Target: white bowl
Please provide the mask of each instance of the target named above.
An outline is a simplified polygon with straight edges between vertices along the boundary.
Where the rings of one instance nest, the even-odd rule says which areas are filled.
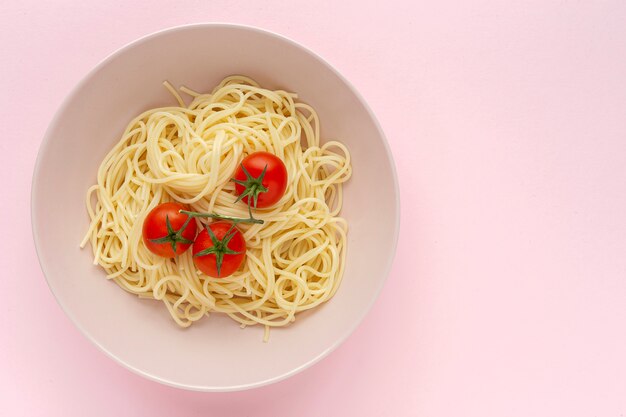
[[[340,74],[321,58],[293,41],[255,28],[222,24],[201,24],[174,28],[150,35],[132,43],[107,58],[85,77],[66,99],[50,125],[40,149],[34,173],[32,193],[32,221],[34,238],[40,262],[50,288],[66,313],[87,338],[122,365],[143,376],[173,386],[202,391],[224,391],[250,388],[278,381],[305,369],[335,349],[359,324],[383,287],[393,259],[399,227],[399,194],[393,161],[382,130],[364,100]],[[201,320],[188,329],[181,329],[172,320],[161,302],[140,299],[125,292],[106,278],[100,267],[92,265],[92,254],[90,248],[78,249],[88,224],[84,200],[87,188],[94,183],[98,166],[132,117],[151,107],[173,104],[173,99],[161,84],[165,80],[201,91],[210,91],[224,76],[242,74],[252,77],[265,87],[292,90],[319,112],[323,138],[337,138],[348,146],[353,159],[353,176],[345,188],[345,200],[342,214],[349,222],[346,268],[342,284],[334,298],[318,308],[298,316],[295,323],[285,328],[272,330],[269,343],[262,343],[262,326],[241,329],[230,319],[216,315]]]

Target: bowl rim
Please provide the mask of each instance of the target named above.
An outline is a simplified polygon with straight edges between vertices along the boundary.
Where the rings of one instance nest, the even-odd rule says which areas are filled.
[[[256,388],[281,381],[310,367],[326,357],[344,342],[364,320],[378,298],[388,278],[395,258],[398,242],[400,226],[400,193],[395,162],[385,134],[378,120],[367,102],[355,87],[330,63],[312,50],[288,37],[269,30],[239,23],[205,22],[168,27],[140,37],[119,47],[104,58],[86,74],[80,80],[66,95],[50,121],[40,145],[34,167],[31,185],[31,228],[38,261],[49,288],[62,310],[83,336],[114,361],[132,372],[145,378],[174,388],[205,392],[223,392],[238,391]],[[84,85],[104,67],[120,54],[130,48],[167,34],[192,29],[208,27],[219,27],[246,31],[274,38],[281,42],[285,42],[316,59],[342,81],[360,102],[373,122],[382,140],[385,154],[390,166],[395,198],[395,207],[391,253],[384,268],[383,276],[375,290],[375,295],[350,328],[345,331],[342,337],[335,340],[329,347],[300,365],[288,371],[267,379],[239,385],[217,386],[188,384],[160,377],[124,361],[110,351],[91,335],[89,331],[82,326],[75,316],[59,299],[49,278],[48,270],[42,259],[42,250],[37,231],[41,223],[35,211],[39,203],[36,192],[39,188],[41,162],[51,141],[51,133],[68,107],[71,100]]]

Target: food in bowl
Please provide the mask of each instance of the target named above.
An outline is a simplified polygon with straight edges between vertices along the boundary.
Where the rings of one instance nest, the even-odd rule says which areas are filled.
[[[294,375],[324,358],[348,338],[370,310],[381,290],[391,268],[399,229],[399,190],[392,157],[383,132],[370,108],[350,83],[329,64],[309,50],[289,39],[255,28],[224,24],[198,24],[164,30],[135,41],[112,54],[82,79],[59,108],[48,129],[41,147],[33,175],[32,208],[33,236],[41,266],[51,291],[66,314],[87,339],[118,363],[144,377],[180,388],[205,391],[232,391],[262,386]],[[287,327],[272,330],[270,343],[261,343],[265,327],[259,324],[241,331],[226,314],[214,314],[184,329],[174,323],[160,301],[138,301],[135,296],[123,293],[99,265],[92,265],[94,257],[90,248],[78,249],[89,224],[85,209],[85,191],[96,182],[97,169],[133,117],[148,109],[174,104],[170,93],[161,87],[163,80],[186,84],[197,90],[210,92],[226,74],[249,75],[267,89],[296,91],[300,99],[313,107],[321,120],[319,135],[323,140],[337,138],[349,149],[352,175],[342,186],[341,215],[349,225],[340,287],[330,300],[313,309],[297,313],[297,320]],[[252,210],[255,218],[260,218],[257,212],[271,209]]]
[[[250,78],[242,76],[226,77],[209,95],[183,87],[178,90],[165,83],[178,102],[177,106],[154,108],[141,113],[129,123],[120,140],[103,160],[97,174],[97,183],[87,190],[86,203],[91,222],[81,246],[91,245],[95,264],[100,265],[111,279],[123,289],[138,296],[162,301],[176,323],[184,328],[212,313],[226,314],[243,327],[258,324],[265,326],[264,340],[268,340],[270,327],[284,326],[294,321],[297,313],[314,308],[333,297],[341,281],[345,265],[347,221],[339,216],[342,205],[342,185],[351,177],[352,169],[348,149],[339,141],[320,142],[320,120],[312,107],[297,100],[297,95],[286,91],[265,89]],[[188,95],[191,101],[187,106],[180,93]]]

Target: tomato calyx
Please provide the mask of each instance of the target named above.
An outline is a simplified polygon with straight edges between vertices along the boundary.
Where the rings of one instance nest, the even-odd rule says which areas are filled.
[[[189,244],[193,244],[193,241],[183,237],[182,234],[186,228],[193,217],[189,216],[185,221],[185,222],[178,231],[174,230],[170,222],[168,214],[166,217],[166,225],[168,234],[163,237],[154,239],[150,239],[150,241],[159,244],[170,243],[174,254],[176,254],[177,248],[177,243]]]
[[[216,259],[216,264],[217,276],[219,277],[221,273],[221,269],[224,257],[225,254],[236,255],[241,253],[228,248],[228,244],[235,235],[236,234],[235,223],[233,223],[222,239],[218,239],[210,227],[205,227],[213,244],[213,246],[194,254],[194,257],[204,256],[213,254]]]
[[[246,180],[241,180],[234,178],[230,179],[234,182],[244,187],[244,191],[239,195],[235,201],[235,204],[248,195],[248,205],[250,208],[250,201],[253,200],[254,208],[256,208],[259,193],[268,192],[268,188],[263,185],[263,181],[268,167],[267,163],[258,177],[254,177],[245,167],[242,162],[240,165],[243,171],[246,176]]]

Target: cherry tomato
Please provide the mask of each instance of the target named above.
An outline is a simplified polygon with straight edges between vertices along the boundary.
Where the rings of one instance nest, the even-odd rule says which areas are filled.
[[[238,200],[242,200],[247,204],[249,198],[253,198],[250,202],[251,207],[256,208],[264,208],[272,206],[280,200],[284,194],[287,186],[288,176],[286,167],[282,160],[269,152],[260,151],[250,154],[244,158],[235,174],[234,179],[236,186],[236,191],[239,196]]]
[[[245,257],[246,247],[245,240],[242,233],[233,223],[226,221],[218,221],[209,224],[206,228],[199,233],[193,245],[194,262],[197,268],[205,274],[214,277],[225,277],[234,273],[241,265]]]
[[[191,246],[196,235],[197,227],[195,220],[187,215],[179,212],[181,210],[187,210],[187,207],[179,203],[171,202],[160,204],[150,211],[144,220],[142,233],[144,244],[151,252],[162,257],[171,258],[184,252]]]

